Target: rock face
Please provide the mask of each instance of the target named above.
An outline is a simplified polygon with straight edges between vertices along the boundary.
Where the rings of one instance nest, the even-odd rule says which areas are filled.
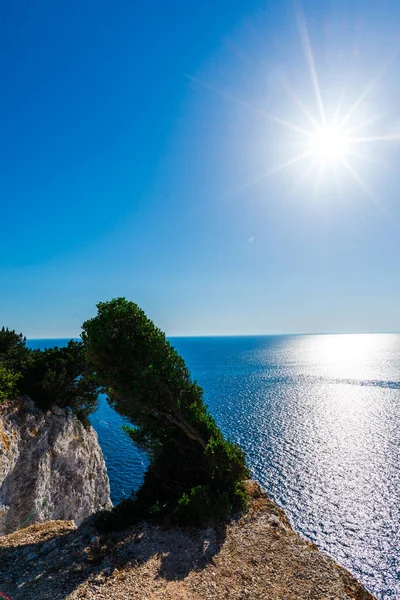
[[[82,424],[70,411],[56,407],[51,411],[44,412],[37,408],[31,400],[24,398],[15,403],[0,406],[0,535],[4,535],[37,522],[42,522],[54,519],[73,520],[78,525],[88,516],[99,510],[110,507],[110,488],[104,460],[98,441],[96,432],[90,427],[85,429]]]

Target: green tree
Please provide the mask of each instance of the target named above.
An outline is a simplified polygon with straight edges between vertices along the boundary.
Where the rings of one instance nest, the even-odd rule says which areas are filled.
[[[27,368],[31,351],[26,346],[26,339],[21,332],[19,334],[14,330],[10,330],[3,326],[0,332],[0,363],[11,372],[15,374],[21,374]]]
[[[27,394],[41,409],[48,409],[55,405],[62,407],[69,407],[86,424],[88,415],[96,408],[99,388],[98,383],[92,371],[88,368],[85,349],[82,342],[70,340],[66,347],[55,347],[44,350],[35,350],[30,352],[26,365],[22,372],[18,387],[21,393]]]
[[[21,334],[23,333],[17,334],[15,330],[11,330],[3,326],[0,331],[0,356],[8,353],[13,350],[18,349],[25,347],[26,338]]]
[[[243,483],[248,476],[243,452],[239,447],[224,438],[204,403],[202,390],[192,379],[184,361],[166,339],[164,333],[154,325],[137,305],[121,297],[105,303],[99,303],[97,316],[83,324],[82,338],[98,378],[108,395],[110,404],[121,414],[128,418],[132,425],[126,429],[134,443],[148,454],[149,462],[143,485],[133,498],[117,507],[111,517],[114,524],[126,525],[140,518],[167,517],[180,523],[203,524],[214,519],[226,517],[233,509],[246,505],[247,497]]]
[[[0,403],[12,399],[18,395],[17,383],[20,375],[13,373],[8,369],[0,364]]]
[[[87,425],[89,414],[95,410],[97,403],[99,385],[93,373],[88,367],[85,350],[82,342],[70,340],[67,346],[61,348],[55,347],[44,350],[32,350],[26,347],[26,338],[13,330],[3,327],[0,331],[0,366],[2,370],[0,381],[2,400],[25,394],[29,396],[37,406],[45,410],[55,405],[62,407],[68,407]]]

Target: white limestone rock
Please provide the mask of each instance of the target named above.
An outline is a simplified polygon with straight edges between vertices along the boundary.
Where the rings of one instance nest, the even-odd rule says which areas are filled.
[[[11,404],[0,405],[0,535],[4,535],[37,522],[52,520],[73,520],[78,525],[87,517],[100,510],[111,507],[109,482],[103,455],[99,445],[96,432],[91,427],[87,428],[67,409],[56,407],[51,411],[40,411],[29,398],[23,398]]]

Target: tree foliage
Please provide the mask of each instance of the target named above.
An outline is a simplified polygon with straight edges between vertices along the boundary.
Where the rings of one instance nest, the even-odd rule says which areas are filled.
[[[5,367],[0,364],[0,403],[15,398],[18,394],[18,390],[17,383],[20,375],[14,373]]]
[[[15,330],[11,330],[3,326],[0,331],[0,356],[4,355],[10,352],[25,347],[26,339],[22,333],[17,334]]]
[[[111,517],[113,524],[125,525],[139,518],[166,517],[179,523],[202,524],[214,519],[226,517],[233,509],[245,505],[247,497],[243,484],[248,475],[243,452],[238,446],[225,439],[204,404],[202,390],[191,378],[185,362],[166,339],[164,333],[154,325],[137,305],[121,297],[98,305],[97,316],[83,324],[82,338],[99,380],[107,392],[110,404],[121,414],[128,418],[133,425],[126,430],[134,443],[148,454],[150,463],[141,488],[132,499],[117,507]]]
[[[66,347],[55,347],[44,350],[35,350],[30,352],[26,367],[22,373],[18,386],[21,392],[27,394],[41,409],[49,409],[54,405],[64,408],[68,407],[76,413],[84,421],[96,406],[98,394],[98,384],[92,371],[87,367],[85,350],[82,342],[70,340]]]
[[[69,407],[83,422],[87,424],[87,417],[96,408],[98,393],[98,384],[92,371],[88,368],[85,349],[82,342],[70,340],[66,347],[55,347],[44,350],[31,350],[26,345],[26,338],[21,334],[3,327],[0,331],[0,397],[1,401],[25,394],[31,398],[37,406],[45,410],[49,409],[54,405],[62,407]]]

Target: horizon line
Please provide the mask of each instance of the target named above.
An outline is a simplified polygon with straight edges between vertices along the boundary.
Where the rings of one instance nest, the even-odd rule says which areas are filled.
[[[249,337],[271,337],[294,336],[340,335],[398,335],[400,331],[366,331],[354,332],[339,331],[335,332],[306,332],[284,333],[238,333],[220,334],[216,333],[196,334],[190,334],[166,335],[166,339],[173,338],[210,338]],[[25,336],[27,341],[54,340],[74,340],[81,339],[79,335],[77,336],[37,337],[31,337]]]

